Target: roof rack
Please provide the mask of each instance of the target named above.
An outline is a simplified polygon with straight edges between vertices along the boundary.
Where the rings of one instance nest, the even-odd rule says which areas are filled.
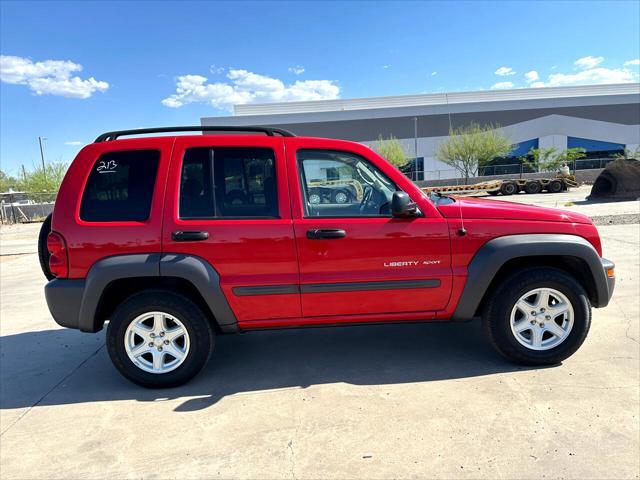
[[[293,133],[283,129],[270,127],[248,126],[181,126],[179,127],[163,127],[153,128],[135,129],[107,132],[97,137],[94,143],[97,143],[116,140],[119,136],[157,133],[180,132],[187,132],[191,131],[204,132],[250,132],[263,133],[269,136],[279,135],[283,137],[295,137]]]

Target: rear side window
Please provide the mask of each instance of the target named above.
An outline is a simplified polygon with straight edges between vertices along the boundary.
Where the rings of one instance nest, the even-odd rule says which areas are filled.
[[[149,217],[155,181],[161,152],[154,150],[137,150],[131,151],[110,152],[103,155],[95,162],[88,179],[82,199],[80,211],[80,218],[85,221],[93,222],[106,221],[145,221]]]
[[[272,150],[264,148],[233,148],[229,147],[213,148],[188,148],[183,159],[180,188],[179,217],[185,219],[210,218],[278,218],[277,186],[276,181],[275,156]]]

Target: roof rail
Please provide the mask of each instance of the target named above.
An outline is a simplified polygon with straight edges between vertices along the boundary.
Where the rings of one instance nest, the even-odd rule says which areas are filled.
[[[204,132],[250,132],[263,133],[269,136],[279,135],[283,137],[295,137],[293,133],[283,129],[270,127],[248,126],[181,126],[179,127],[165,127],[151,128],[135,129],[107,132],[97,137],[94,143],[97,143],[116,140],[119,136],[157,133],[180,132],[187,132],[191,131]]]

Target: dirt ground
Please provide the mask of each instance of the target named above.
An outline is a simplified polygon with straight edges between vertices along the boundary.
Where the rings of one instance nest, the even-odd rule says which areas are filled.
[[[40,478],[444,478],[591,478],[640,478],[640,224],[600,226],[605,256],[616,263],[617,283],[614,298],[607,308],[594,310],[592,329],[583,347],[560,366],[542,369],[517,367],[499,358],[488,345],[477,323],[389,325],[262,332],[218,338],[214,355],[203,373],[183,388],[159,391],[144,390],[123,379],[112,366],[104,346],[104,332],[92,335],[57,327],[46,307],[42,288],[45,281],[39,269],[34,240],[40,225],[0,227],[0,478],[5,479]],[[597,204],[584,201],[585,194],[580,189],[557,195],[516,196],[504,199],[567,208],[594,216],[639,214],[639,202]]]

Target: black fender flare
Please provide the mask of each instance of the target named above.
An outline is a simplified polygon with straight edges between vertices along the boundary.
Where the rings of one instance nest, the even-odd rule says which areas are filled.
[[[463,321],[473,318],[485,294],[500,268],[508,261],[517,258],[539,256],[562,256],[575,257],[585,262],[591,274],[595,288],[595,297],[590,300],[595,307],[603,307],[607,305],[613,290],[613,281],[607,277],[606,268],[613,268],[613,263],[601,258],[591,243],[579,236],[566,234],[520,234],[500,237],[491,240],[484,244],[476,253],[467,268],[467,280],[452,319],[456,321]]]
[[[131,254],[107,257],[95,263],[90,269],[84,282],[83,292],[78,317],[78,326],[81,331],[88,332],[95,332],[101,329],[100,321],[96,316],[101,299],[107,286],[114,281],[139,277],[175,277],[183,279],[191,283],[198,291],[206,303],[219,326],[225,332],[237,331],[237,321],[220,286],[220,277],[216,270],[205,260],[199,257],[185,254],[159,253],[150,254]]]
[[[183,278],[193,284],[207,304],[218,325],[223,332],[233,332],[238,330],[236,317],[230,307],[220,285],[220,276],[210,263],[198,256],[184,254],[164,253],[160,260],[160,276]]]

